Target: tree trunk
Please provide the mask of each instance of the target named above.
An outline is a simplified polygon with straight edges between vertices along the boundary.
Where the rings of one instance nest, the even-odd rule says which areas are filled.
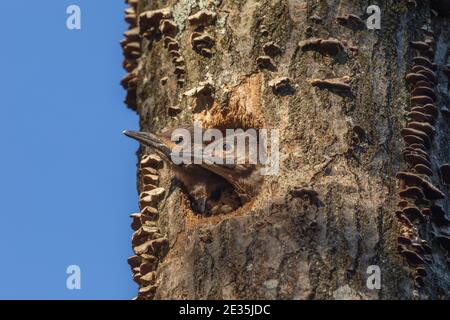
[[[238,210],[225,214],[204,216],[193,211],[185,191],[169,169],[147,149],[141,148],[139,154],[138,188],[142,195],[140,203],[143,212],[133,215],[133,246],[137,254],[129,259],[134,278],[140,286],[138,299],[405,299],[450,298],[450,286],[448,253],[450,238],[447,210],[449,205],[448,173],[443,165],[449,162],[448,57],[450,20],[436,4],[448,9],[448,1],[415,1],[297,0],[202,0],[127,1],[132,8],[127,15],[131,30],[123,43],[126,54],[125,68],[131,72],[124,81],[128,105],[139,114],[142,131],[155,132],[201,120],[204,127],[255,128],[279,129],[280,174],[266,176],[260,193]],[[366,8],[377,4],[381,9],[381,30],[368,30]],[[379,266],[381,273],[381,287],[370,285],[374,269],[368,266]],[[417,79],[406,75],[424,70],[420,65],[432,70]],[[140,26],[141,37],[132,36],[134,26]],[[202,96],[193,94],[206,86],[210,89]],[[142,224],[156,228],[148,233],[142,231]],[[412,59],[422,55],[435,63],[431,64],[424,60]]]

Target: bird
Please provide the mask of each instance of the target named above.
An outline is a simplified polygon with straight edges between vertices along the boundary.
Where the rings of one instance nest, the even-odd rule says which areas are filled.
[[[211,139],[203,139],[200,144],[194,140],[195,126],[188,127],[176,127],[157,134],[140,131],[123,131],[126,136],[136,140],[159,155],[173,173],[176,179],[181,182],[191,201],[191,207],[197,213],[209,215],[232,212],[247,202],[258,193],[263,180],[258,163],[249,161],[258,151],[257,139],[251,143],[252,139],[246,139],[249,134],[241,130],[224,136],[221,131],[217,129]],[[246,143],[244,152],[239,152],[237,143],[240,139]],[[200,153],[195,151],[200,149]]]

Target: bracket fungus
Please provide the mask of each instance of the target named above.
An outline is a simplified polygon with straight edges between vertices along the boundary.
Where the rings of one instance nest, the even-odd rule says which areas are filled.
[[[420,145],[414,145],[414,144],[407,147],[403,150],[402,154],[406,154],[408,153],[421,155],[429,161],[430,159],[430,157],[428,153],[423,149],[425,148]]]
[[[156,282],[157,277],[155,272],[150,272],[144,275],[141,274],[141,276],[139,280],[139,283],[145,287],[146,286],[150,285],[154,285]]]
[[[413,242],[411,245],[411,248],[417,253],[422,256],[428,255],[422,243]]]
[[[129,7],[124,10],[125,16],[125,21],[129,24],[133,26],[137,25],[136,24],[137,18],[135,9],[133,7]]]
[[[425,218],[420,210],[416,207],[407,207],[403,209],[403,211],[404,215],[411,221],[413,222],[417,220],[421,223],[425,222]]]
[[[428,200],[436,200],[445,198],[445,194],[431,183],[431,182],[419,175],[412,173],[404,172],[400,172],[397,174],[397,178],[405,183],[409,187],[419,187],[422,189],[423,193]]]
[[[192,37],[191,38],[191,45],[197,49],[206,48],[210,48],[214,46],[215,41],[213,37],[208,34],[202,34],[194,33]]]
[[[132,269],[140,266],[142,262],[142,258],[140,256],[134,255],[132,256],[130,256],[127,261],[129,265]]]
[[[409,117],[415,122],[421,122],[430,123],[434,123],[434,118],[430,115],[428,115],[418,111],[413,111],[409,113],[408,112],[408,117]],[[418,110],[421,108],[419,107],[417,107],[415,108],[412,109]]]
[[[412,111],[416,111],[421,112],[425,114],[429,115],[435,118],[436,117],[438,116],[438,108],[433,104],[426,104],[426,105],[419,107],[415,107],[410,110]]]
[[[302,51],[317,51],[323,54],[334,56],[340,53],[345,51],[345,48],[342,42],[337,39],[332,38],[328,39],[312,38],[313,39],[304,40],[299,42],[299,46]]]
[[[137,234],[137,237],[145,237],[153,239],[156,239],[161,237],[161,232],[160,228],[156,226],[144,225],[139,229],[139,230],[134,233]]]
[[[142,179],[143,183],[147,185],[147,184],[156,185],[159,183],[159,177],[158,175],[150,174],[146,174],[142,176]]]
[[[125,40],[124,38],[120,43],[122,47],[124,56],[125,58],[123,62],[123,67],[130,75],[137,67],[137,60],[141,55],[141,50],[139,30],[136,26],[136,5],[132,5],[132,7],[125,10],[126,17],[125,20],[130,24],[130,28],[124,33]],[[128,91],[124,103],[130,108],[134,110],[137,108],[136,85],[137,78],[132,80],[125,77],[124,81],[122,81],[122,85],[126,89],[133,89]]]
[[[188,20],[191,25],[196,27],[200,26],[205,27],[211,25],[215,22],[216,18],[216,13],[213,12],[208,10],[201,10],[196,13],[188,17]]]
[[[131,88],[136,88],[137,86],[137,82],[138,78],[136,74],[134,73],[129,73],[121,80],[121,84],[124,89],[127,90]]]
[[[434,101],[437,99],[436,94],[434,90],[428,87],[424,87],[422,86],[420,87],[415,87],[413,91],[410,93],[414,96],[426,96],[430,98]]]
[[[145,208],[149,206],[152,206],[157,205],[160,200],[164,197],[165,193],[165,189],[163,188],[157,188],[150,191],[142,192],[139,200],[140,208],[144,209]]]
[[[396,217],[399,222],[400,222],[408,228],[413,228],[414,226],[412,222],[404,215],[402,211],[397,211],[396,213]]]
[[[420,81],[429,82],[429,80],[425,75],[411,72],[406,75],[405,80],[409,83],[413,85]]]
[[[174,74],[179,77],[180,77],[186,73],[185,68],[184,66],[178,66],[180,65],[176,66],[175,65]]]
[[[136,61],[134,60],[126,60],[126,58],[123,62],[123,68],[129,73],[136,69],[137,65]]]
[[[352,129],[357,138],[361,141],[367,139],[367,134],[363,127],[362,127],[359,125],[354,125]]]
[[[155,223],[159,217],[157,209],[150,206],[144,207],[141,211],[140,221],[142,226],[149,226],[153,223]]]
[[[428,104],[432,104],[434,102],[433,99],[427,96],[422,95],[420,96],[413,96],[410,98],[410,102],[413,107],[416,106],[420,106]]]
[[[277,68],[274,61],[273,60],[270,56],[259,56],[256,60],[257,66],[261,69],[266,69],[270,71],[276,71],[277,69]]]
[[[170,37],[164,37],[164,46],[166,47],[170,54],[171,51],[175,51],[179,52],[180,50],[180,44],[174,38]]]
[[[169,106],[168,109],[168,115],[172,117],[174,117],[178,115],[182,111],[180,107],[178,106]]]
[[[419,164],[428,168],[431,168],[431,163],[423,156],[418,154],[410,153],[406,153],[405,155],[404,153],[404,158],[406,161],[407,162],[413,166],[418,165],[420,165]]]
[[[145,299],[149,297],[153,297],[156,292],[157,286],[155,285],[150,285],[148,286],[140,287],[139,292],[138,290],[139,295],[138,295],[137,299]]]
[[[425,283],[423,277],[419,275],[417,275],[414,279],[415,285],[420,288],[425,286]]]
[[[140,40],[139,29],[138,27],[134,27],[124,32],[124,34],[123,34],[126,40],[127,41],[131,42],[132,41],[138,41]]]
[[[268,42],[263,45],[263,50],[265,54],[266,55],[272,57],[278,56],[279,55],[283,52],[282,51],[279,45],[272,41]]]
[[[415,267],[420,266],[425,264],[425,262],[423,258],[417,253],[413,251],[405,249],[403,249],[400,253],[407,261],[409,265]]]
[[[351,93],[351,86],[347,83],[345,82],[349,80],[345,77],[344,80],[340,79],[327,79],[329,80],[316,79],[310,80],[311,85],[320,89],[327,89],[333,92],[342,93]]]
[[[415,73],[424,75],[427,79],[428,80],[422,80],[424,81],[420,83],[426,83],[427,86],[435,86],[433,85],[437,83],[436,72],[427,67],[422,65],[416,65],[410,70]]]
[[[437,69],[437,65],[436,64],[431,62],[428,58],[420,56],[418,56],[413,58],[413,64],[423,66],[434,71],[438,70]]]
[[[275,94],[284,93],[291,93],[293,90],[290,79],[287,77],[278,77],[278,78],[271,80],[268,84],[269,86]]]
[[[423,67],[416,73],[419,74],[424,75],[427,79],[427,81],[433,83],[433,84],[437,84],[438,82],[436,74],[432,71],[427,68]]]
[[[419,138],[428,150],[431,146],[431,140],[429,136],[425,133],[421,131],[415,129],[409,128],[405,128],[401,130],[401,134],[405,141],[408,142],[412,139],[406,137],[415,137]]]
[[[347,27],[351,28],[355,28],[362,29],[365,25],[364,21],[358,16],[354,14],[347,14],[336,17],[336,21],[340,24]]]
[[[424,122],[411,122],[409,123],[408,124],[408,128],[410,128],[421,131],[427,134],[430,139],[434,139],[433,138],[435,134],[435,128],[431,124]]]
[[[179,57],[177,58],[173,58],[172,61],[175,66],[181,67],[185,65],[185,61],[183,57]]]
[[[162,9],[146,11],[139,15],[139,26],[140,34],[145,37],[150,37],[156,34],[159,30],[161,20],[165,19],[166,20],[170,19],[172,16],[171,10],[168,6],[167,8],[162,8]]]
[[[215,39],[211,35],[204,33],[197,32],[193,32],[191,36],[191,43],[193,50],[199,54],[208,58],[212,57],[212,53],[211,49],[214,45],[215,43]]]
[[[414,166],[414,171],[418,173],[419,174],[424,174],[428,176],[433,176],[433,172],[429,166],[421,164],[418,164]]]
[[[141,49],[140,42],[135,41],[133,42],[129,42],[123,43],[123,50],[126,56],[129,56],[134,54],[134,52],[138,52],[140,56],[140,53]]]
[[[158,156],[154,154],[148,154],[150,155],[145,155],[141,158],[140,165],[142,167],[150,167],[158,169],[162,168],[163,162],[163,160]]]
[[[411,41],[410,44],[411,47],[417,50],[421,51],[426,52],[431,48],[430,46],[427,42],[421,41]]]
[[[404,208],[409,206],[410,202],[406,200],[402,199],[404,200],[400,200],[397,204],[398,207],[400,208]]]
[[[149,175],[147,174],[157,175],[158,173],[159,172],[155,169],[150,167],[145,167],[140,169],[140,173],[143,175]]]
[[[159,29],[160,31],[163,35],[171,37],[175,37],[177,33],[177,25],[171,20],[168,19],[164,19],[160,21]]]
[[[144,275],[150,272],[155,271],[158,265],[158,258],[152,255],[147,254],[143,254],[139,257],[141,257],[141,263],[139,264],[140,274]]]
[[[141,223],[141,213],[134,213],[130,215],[130,217],[132,220],[131,226],[132,230],[136,231],[140,228],[142,224]]]
[[[418,187],[408,187],[405,189],[403,189],[399,191],[399,196],[403,198],[414,199],[416,203],[421,204],[425,204],[429,203],[425,200],[425,196],[422,190]]]
[[[148,254],[161,258],[165,256],[168,250],[169,244],[169,242],[167,238],[163,237],[157,239],[149,240],[140,245],[132,247],[135,253],[135,254],[139,255],[144,254]]]
[[[410,245],[412,244],[411,239],[408,238],[403,236],[398,236],[397,240],[399,244],[406,245]]]
[[[181,57],[181,53],[180,55],[179,51],[175,50],[170,50],[169,52],[170,56],[174,58],[178,58]]]
[[[427,80],[428,81],[422,80],[418,81],[417,81],[414,86],[417,87],[421,87],[434,88],[435,86],[434,84]]]

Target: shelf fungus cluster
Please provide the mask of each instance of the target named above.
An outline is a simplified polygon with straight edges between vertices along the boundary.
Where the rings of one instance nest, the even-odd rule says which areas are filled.
[[[139,199],[140,212],[131,215],[132,221],[131,227],[134,231],[132,238],[132,245],[135,255],[129,258],[128,262],[132,270],[134,281],[140,286],[137,299],[153,299],[157,286],[157,279],[156,270],[159,264],[167,253],[169,244],[168,240],[162,233],[158,225],[158,205],[165,195],[165,189],[158,187],[159,181],[158,171],[162,166],[162,161],[157,155],[146,155],[141,158],[139,169],[139,181],[141,193]]]
[[[212,12],[208,10],[201,10],[196,13],[188,17],[188,22],[193,28],[190,39],[191,44],[193,49],[196,53],[208,58],[211,58],[213,54],[212,49],[215,44],[215,39],[207,29],[214,24],[216,19],[216,13]]]
[[[273,41],[268,41],[270,42],[266,42],[263,46],[264,55],[257,57],[256,62],[257,66],[261,69],[265,69],[273,72],[277,71],[277,66],[274,60],[276,57],[281,55],[282,54],[282,50],[280,46]]]
[[[399,225],[398,248],[400,253],[412,269],[416,287],[421,288],[426,284],[427,268],[428,262],[433,260],[431,244],[434,238],[443,243],[447,240],[438,240],[446,235],[430,233],[426,230],[438,230],[439,225],[449,226],[444,210],[437,202],[447,197],[436,185],[437,181],[431,156],[436,132],[434,124],[438,116],[438,109],[435,105],[437,97],[436,91],[437,79],[436,74],[437,66],[433,63],[434,57],[434,39],[431,33],[427,33],[425,41],[416,41],[410,42],[410,47],[418,53],[413,59],[413,65],[411,71],[405,76],[411,90],[410,107],[408,115],[409,119],[405,128],[401,130],[401,135],[405,144],[402,154],[408,169],[396,175],[399,182],[399,199],[396,215]],[[442,181],[447,178],[447,168],[442,166],[440,172]]]
[[[139,33],[137,26],[137,8],[138,0],[126,0],[126,3],[130,5],[125,11],[125,20],[129,25],[129,29],[124,34],[125,38],[121,41],[124,57],[123,67],[127,72],[127,74],[120,83],[127,92],[125,100],[125,103],[130,109],[137,110],[137,86],[138,76],[136,71],[138,62],[137,62],[141,55],[141,43]]]
[[[365,26],[365,22],[358,16],[354,14],[347,14],[336,17],[336,21],[341,25],[352,29],[363,29]]]
[[[159,41],[162,39],[163,44],[169,55],[174,68],[174,73],[177,78],[178,85],[182,86],[185,82],[185,72],[186,74],[185,61],[180,50],[180,44],[177,39],[178,27],[172,16],[172,12],[170,6],[162,9],[146,11],[139,15],[139,32],[142,37],[147,39],[150,41],[149,48],[153,45],[153,42]]]
[[[340,40],[332,38],[328,39],[313,38],[305,40],[299,42],[299,47],[303,52],[310,51],[315,51],[325,55],[335,56],[345,51],[344,44]]]
[[[286,77],[279,77],[269,81],[268,86],[272,89],[273,93],[278,94],[285,92],[289,93],[289,92],[293,91],[293,89],[290,78]]]
[[[298,44],[299,49],[303,52],[308,52],[310,51],[317,52],[323,55],[339,58],[340,59],[355,56],[358,52],[358,47],[350,44],[348,40],[341,40],[334,38],[329,38],[327,39],[310,37],[310,38],[300,41]],[[327,90],[342,96],[352,96],[351,79],[349,76],[344,76],[340,78],[330,79],[312,79],[308,82],[314,87],[316,87],[322,90]],[[351,27],[361,26],[363,22],[360,17],[353,14],[348,14],[336,17],[336,20],[339,24]]]

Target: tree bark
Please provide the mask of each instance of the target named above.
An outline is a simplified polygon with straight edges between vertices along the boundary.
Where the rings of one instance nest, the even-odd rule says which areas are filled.
[[[156,132],[201,120],[206,128],[219,126],[278,129],[280,136],[280,174],[266,177],[261,191],[255,198],[234,212],[206,217],[193,212],[183,188],[168,168],[155,159],[146,157],[152,150],[141,148],[139,152],[138,189],[144,195],[140,202],[142,213],[133,216],[133,228],[141,233],[142,224],[157,228],[156,236],[133,241],[137,256],[130,258],[134,278],[140,285],[138,299],[448,299],[450,295],[448,224],[449,189],[439,167],[449,162],[448,79],[447,74],[450,20],[438,6],[446,1],[421,1],[415,7],[411,1],[295,0],[211,0],[128,1],[136,13],[129,12],[130,29],[141,24],[140,40],[128,36],[124,44],[139,41],[139,53],[128,48],[125,65],[130,74],[124,83],[128,91],[127,102],[140,116],[142,131]],[[426,177],[405,155],[405,149],[410,143],[404,130],[411,122],[413,87],[405,78],[417,64],[413,57],[425,55],[436,64],[434,90],[437,94],[434,104],[438,109],[435,119],[419,121],[433,123],[435,132],[425,156],[430,163],[431,175]],[[416,201],[398,194],[411,186],[407,178],[398,177],[399,172],[413,173],[436,188],[420,183],[419,188],[427,197]],[[381,9],[381,30],[369,30],[366,26],[368,5],[378,5]],[[381,289],[371,289],[367,286],[368,266],[379,266],[381,273]],[[184,93],[206,84],[212,85],[211,101],[199,100]],[[404,211],[405,207],[418,208],[424,216],[424,221],[416,221]],[[199,17],[202,28],[187,19],[202,10],[210,10],[213,14]],[[156,189],[161,201],[145,200],[145,191]],[[427,41],[432,50],[425,53],[410,42]],[[446,196],[443,200],[426,193],[440,191]],[[196,39],[206,35],[213,39],[197,45]],[[344,19],[347,14],[357,15],[361,20]],[[165,8],[167,12],[153,14],[148,12]],[[443,208],[442,216],[436,206]]]

